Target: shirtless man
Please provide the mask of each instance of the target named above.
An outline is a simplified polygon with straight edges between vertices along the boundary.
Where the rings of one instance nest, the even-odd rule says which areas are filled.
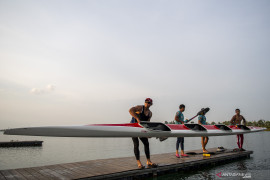
[[[145,101],[144,105],[139,105],[131,108],[129,111],[132,117],[131,123],[140,123],[140,121],[150,121],[151,117],[152,117],[152,113],[149,108],[153,103],[152,99],[150,98],[146,98]],[[141,164],[140,158],[139,143],[139,139],[141,140],[144,145],[144,148],[147,159],[147,166],[150,167],[154,167],[158,166],[156,164],[151,162],[150,158],[150,154],[148,138],[144,137],[139,137],[141,138],[135,137],[132,138],[134,145],[134,152],[137,162],[139,170],[140,169],[146,168]]]
[[[240,109],[236,109],[235,112],[236,114],[232,117],[231,121],[230,121],[232,125],[241,125],[241,121],[243,120],[243,124],[246,125],[246,121],[244,117],[241,115],[240,114]],[[237,142],[238,146],[241,151],[245,151],[246,150],[242,148],[244,140],[244,138],[243,134],[238,134],[237,137]]]

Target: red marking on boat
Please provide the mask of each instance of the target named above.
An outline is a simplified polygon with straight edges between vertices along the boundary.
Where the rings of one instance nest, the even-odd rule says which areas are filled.
[[[219,128],[214,125],[201,125],[204,127],[208,130],[221,130]]]
[[[231,125],[227,127],[230,127],[228,128],[235,129],[240,129],[240,128],[234,125]]]
[[[128,123],[124,124],[90,124],[85,126],[120,126],[129,127],[133,127],[144,128],[142,126],[137,123]]]
[[[165,124],[173,130],[191,130],[189,128],[182,124]]]

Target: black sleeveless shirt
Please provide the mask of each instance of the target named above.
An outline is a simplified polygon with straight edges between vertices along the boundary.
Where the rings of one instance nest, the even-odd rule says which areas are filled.
[[[146,116],[144,112],[145,111],[145,107],[144,105],[142,111],[139,115],[138,113],[139,119],[141,121],[148,121],[150,116]],[[131,122],[132,123],[137,123],[137,121],[133,116]]]

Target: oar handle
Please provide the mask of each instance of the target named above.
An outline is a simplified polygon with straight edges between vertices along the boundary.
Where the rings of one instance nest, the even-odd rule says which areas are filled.
[[[188,119],[186,123],[190,122],[192,120],[198,116],[199,115],[195,115],[195,116],[189,119],[189,121]]]
[[[211,109],[207,107],[208,108],[202,108],[201,111],[198,112],[197,115],[196,115],[190,119],[185,122],[187,123],[198,116],[199,115],[203,113],[204,114],[205,114]]]

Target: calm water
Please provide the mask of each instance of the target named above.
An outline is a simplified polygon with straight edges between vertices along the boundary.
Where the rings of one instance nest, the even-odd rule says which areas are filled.
[[[81,161],[96,159],[133,156],[133,146],[131,138],[70,138],[22,136],[16,136],[4,135],[0,132],[0,141],[19,140],[43,140],[44,142],[42,147],[9,148],[0,148],[0,170],[8,169],[38,166]],[[270,177],[270,146],[269,142],[270,136],[270,131],[266,132],[262,132],[245,135],[244,149],[253,150],[254,152],[250,159],[247,159],[215,167],[205,167],[200,171],[189,172],[166,175],[156,178],[157,179],[217,179],[216,174],[220,172],[235,173],[245,172],[251,173],[252,179],[265,179]],[[151,154],[165,153],[170,152],[174,153],[175,149],[175,144],[176,138],[170,138],[163,142],[160,142],[154,138],[150,138],[150,142]],[[221,137],[211,137],[207,147],[215,147],[222,146],[226,148],[236,148],[236,136],[223,136]],[[185,138],[185,150],[201,149],[200,138]],[[143,147],[141,144],[140,149],[143,155]],[[242,179],[242,177],[238,177],[235,179]]]

